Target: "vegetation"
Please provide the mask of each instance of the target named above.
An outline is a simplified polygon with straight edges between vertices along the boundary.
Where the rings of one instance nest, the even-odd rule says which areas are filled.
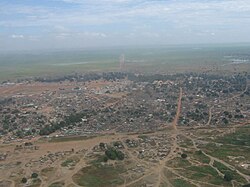
[[[119,160],[124,160],[125,156],[123,152],[119,150],[117,150],[113,148],[110,148],[105,151],[105,155],[106,155],[108,159],[114,160],[118,159]]]
[[[246,184],[241,187],[250,187],[250,183],[248,184]]]
[[[183,153],[182,152],[181,156],[184,160],[185,159],[187,158],[187,154]]]
[[[94,111],[85,110],[80,113],[73,113],[66,117],[65,117],[63,121],[56,123],[52,123],[49,125],[47,125],[41,129],[39,133],[41,136],[46,135],[48,135],[55,132],[56,131],[64,127],[67,127],[71,125],[74,125],[82,120],[83,117],[90,117],[90,115],[94,115],[97,113]]]
[[[193,157],[203,163],[208,164],[210,162],[210,158],[205,155],[201,150],[197,151],[196,151],[193,156],[195,156]]]
[[[191,166],[187,169],[189,170],[201,173],[206,174],[213,176],[218,176],[218,174],[215,169],[211,168],[213,167],[208,166],[204,165],[206,166]]]
[[[186,181],[181,179],[175,179],[173,182],[173,186],[176,187],[193,187],[193,185],[192,185]]]
[[[80,141],[89,139],[97,137],[95,136],[67,136],[65,137],[53,137],[48,141],[51,142],[61,142],[76,141]],[[101,136],[103,135],[98,135]]]
[[[231,172],[230,171],[226,171],[224,175],[224,180],[229,181],[233,180],[233,176]]]
[[[217,142],[223,143],[226,144],[239,145],[246,146],[250,146],[250,135],[249,137],[250,131],[250,126],[243,126],[245,127],[238,128],[235,133],[230,134],[230,135],[219,138],[218,138]]]
[[[38,174],[36,173],[32,173],[31,178],[37,178],[38,176]]]
[[[23,183],[27,183],[27,181],[28,181],[26,177],[25,177],[21,179],[22,184]]]
[[[78,157],[74,156],[72,157],[67,159],[63,162],[61,164],[62,167],[65,167],[74,166],[80,161]]]
[[[49,185],[49,187],[61,187],[65,186],[65,183],[61,181],[60,182],[56,182]]]
[[[105,166],[99,165],[97,166],[93,165],[81,169],[80,171],[73,176],[73,179],[75,183],[81,186],[92,187],[97,187],[101,186],[105,187],[116,186],[123,184],[123,179],[118,175],[124,172],[124,168],[117,166],[116,167],[110,166]]]
[[[237,172],[230,169],[223,164],[219,162],[215,161],[214,162],[213,166],[217,168],[218,170],[224,174],[224,180],[229,181],[233,180],[232,179],[236,180],[240,182],[246,182],[245,179],[240,176]]]
[[[40,186],[42,182],[40,178],[33,178],[31,186],[30,184],[29,187],[40,187]]]

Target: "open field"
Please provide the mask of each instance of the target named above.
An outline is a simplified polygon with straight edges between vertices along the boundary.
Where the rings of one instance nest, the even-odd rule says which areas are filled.
[[[21,78],[25,78],[37,76],[49,76],[62,75],[74,73],[81,73],[101,71],[120,71],[119,66],[119,57],[121,54],[125,54],[125,66],[122,71],[129,71],[145,73],[175,73],[195,71],[200,72],[208,72],[212,70],[221,72],[234,71],[249,71],[250,69],[249,65],[250,61],[249,49],[250,49],[249,45],[240,44],[236,45],[206,45],[196,46],[198,45],[165,47],[131,48],[101,49],[95,50],[44,52],[27,52],[0,54],[0,80],[2,81],[10,79],[12,80]]]

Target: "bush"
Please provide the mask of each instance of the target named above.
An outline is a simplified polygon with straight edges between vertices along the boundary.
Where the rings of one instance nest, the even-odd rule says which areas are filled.
[[[187,157],[187,154],[183,153],[182,155],[181,153],[181,157],[184,159],[188,158]]]
[[[111,148],[105,151],[105,155],[106,155],[108,159],[114,160],[118,159],[119,160],[123,160],[125,157],[124,153],[120,151],[115,150],[117,149]]]
[[[25,178],[22,178],[21,182],[23,183],[27,183],[27,178],[23,177]]]
[[[101,142],[99,145],[99,146],[101,149],[105,149],[105,143]]]
[[[224,180],[227,181],[231,181],[233,178],[233,176],[231,172],[227,171],[226,173],[225,171]]]
[[[36,173],[32,173],[31,178],[37,178],[38,176],[38,174]]]
[[[115,150],[111,149],[109,149],[105,151],[105,154],[109,159],[114,160],[116,159],[116,154]]]
[[[198,155],[202,155],[202,153],[203,155],[202,150],[198,150],[197,153]]]
[[[125,156],[123,152],[119,151],[117,151],[116,154],[118,159],[120,160],[124,160]]]
[[[105,155],[103,158],[103,162],[107,162],[108,161],[108,157]]]

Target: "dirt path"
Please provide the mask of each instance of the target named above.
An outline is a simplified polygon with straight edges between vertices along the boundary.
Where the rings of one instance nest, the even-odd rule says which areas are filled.
[[[167,162],[175,157],[177,153],[178,143],[177,145],[177,141],[178,131],[179,133],[177,126],[181,111],[181,105],[183,92],[181,87],[178,99],[178,104],[177,108],[176,115],[172,124],[174,129],[173,133],[171,137],[172,141],[172,146],[171,146],[169,154],[166,157],[166,158],[160,161],[158,170],[159,174],[159,176],[155,186],[160,186],[163,181],[164,172],[164,168]],[[170,184],[171,184],[168,180],[167,182]]]
[[[214,107],[213,106],[209,108],[209,118],[207,123],[206,126],[210,126],[211,121],[212,117],[212,110]]]
[[[180,90],[178,101],[178,104],[175,119],[174,117],[173,126],[175,131],[177,131],[177,124],[180,116],[181,110],[181,105],[183,92],[181,87]]]
[[[149,176],[153,174],[157,174],[158,176],[157,180],[155,182],[154,186],[158,186],[157,187],[161,186],[161,184],[165,182],[168,186],[172,186],[172,185],[169,180],[165,177],[164,171],[166,163],[167,162],[175,157],[177,153],[178,144],[177,143],[177,138],[178,132],[177,125],[181,111],[181,104],[182,94],[183,96],[182,88],[180,88],[180,91],[178,101],[178,105],[176,113],[176,115],[172,124],[173,128],[172,131],[173,131],[171,136],[172,144],[169,154],[162,160],[160,160],[157,166],[149,169],[144,175],[140,177],[135,180],[125,184],[122,186],[129,186],[135,184],[140,181]],[[133,158],[134,160],[138,162],[139,161],[135,158]]]

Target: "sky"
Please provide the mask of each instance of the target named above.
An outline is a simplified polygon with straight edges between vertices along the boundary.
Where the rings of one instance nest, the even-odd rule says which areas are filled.
[[[101,47],[124,46],[137,46],[160,45],[212,43],[233,43],[250,42],[250,0],[0,0],[0,50],[21,50],[44,49],[67,49]]]

